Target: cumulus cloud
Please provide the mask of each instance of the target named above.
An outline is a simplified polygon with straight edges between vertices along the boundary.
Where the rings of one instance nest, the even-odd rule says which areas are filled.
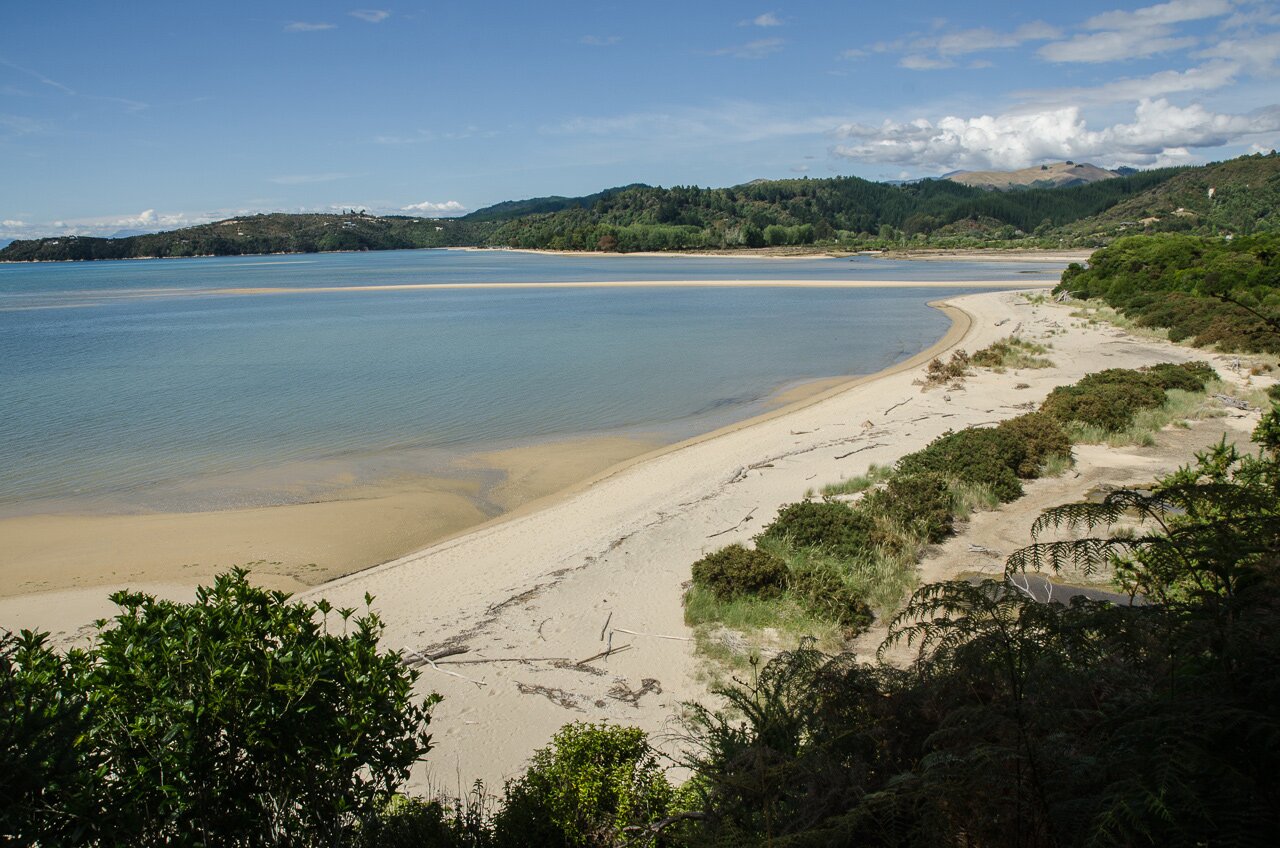
[[[310,22],[295,21],[285,24],[284,31],[289,32],[313,32],[334,29],[336,25],[324,22]]]
[[[13,219],[7,219],[0,221],[0,226],[7,228],[23,228],[27,226],[24,221]]]
[[[1106,31],[1095,33],[1077,35],[1068,40],[1044,45],[1038,52],[1041,57],[1055,63],[1103,63],[1146,57],[1193,47],[1199,42],[1194,37],[1156,37],[1136,31]]]
[[[367,22],[376,24],[384,21],[391,16],[391,12],[386,10],[372,9],[359,9],[349,12],[350,16]]]
[[[469,211],[464,205],[454,200],[449,200],[442,202],[425,201],[401,207],[401,211],[426,213],[434,217],[450,217],[464,214]]]
[[[768,38],[751,41],[741,45],[723,48],[713,51],[711,55],[722,56],[729,56],[741,59],[760,59],[780,51],[785,43],[784,39],[776,38]]]
[[[767,12],[754,17],[739,22],[738,26],[775,27],[780,26],[784,23],[778,18],[776,14],[772,12]]]
[[[1245,140],[1253,134],[1280,132],[1280,106],[1273,106],[1247,115],[1217,114],[1198,104],[1181,108],[1163,99],[1144,99],[1137,104],[1132,121],[1091,131],[1077,106],[1067,106],[1046,110],[967,118],[948,116],[935,122],[922,118],[907,122],[887,121],[878,126],[851,124],[839,128],[837,132],[851,143],[837,145],[832,151],[837,155],[868,162],[889,163],[930,170],[967,169],[1015,169],[1053,160],[1087,159],[1104,164],[1158,165],[1186,161],[1195,148],[1211,148]]]

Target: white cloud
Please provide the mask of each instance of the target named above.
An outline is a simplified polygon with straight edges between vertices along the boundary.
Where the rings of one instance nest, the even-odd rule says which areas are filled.
[[[1217,57],[1241,63],[1253,73],[1263,75],[1273,75],[1277,73],[1277,62],[1280,58],[1280,30],[1257,36],[1248,36],[1221,40],[1197,54],[1203,57]]]
[[[351,174],[336,172],[329,173],[286,175],[270,178],[268,182],[284,185],[295,185],[321,183],[350,178]]]
[[[1240,71],[1240,66],[1232,62],[1212,62],[1184,71],[1166,70],[1142,77],[1120,78],[1098,86],[1019,91],[1013,93],[1014,98],[1033,103],[1041,109],[1051,106],[1092,105],[1139,101],[1144,98],[1150,99],[1178,93],[1209,91],[1220,89],[1234,83]]]
[[[297,21],[288,23],[284,28],[285,32],[313,32],[334,29],[336,25],[324,22],[308,22]]]
[[[745,44],[714,50],[711,55],[722,56],[729,56],[742,59],[760,59],[781,50],[786,41],[779,38],[769,38],[750,41]]]
[[[434,217],[450,217],[464,214],[469,211],[464,205],[454,200],[449,200],[444,202],[438,202],[426,201],[401,207],[401,211],[410,212],[424,212]]]
[[[1140,58],[1192,47],[1199,42],[1193,37],[1153,37],[1156,33],[1144,33],[1133,31],[1105,31],[1089,34],[1079,34],[1068,40],[1044,45],[1038,52],[1041,57],[1055,63],[1101,63]]]
[[[352,17],[374,24],[381,23],[391,16],[391,12],[386,10],[370,9],[358,9],[347,13]]]
[[[1077,107],[1071,106],[1039,111],[968,118],[949,116],[934,122],[921,118],[907,122],[885,121],[881,126],[845,125],[837,131],[853,143],[834,147],[834,154],[863,161],[905,165],[924,170],[1025,168],[1041,162],[1064,159],[1091,160],[1101,164],[1157,165],[1188,160],[1191,150],[1247,141],[1252,134],[1280,132],[1280,106],[1274,106],[1246,115],[1218,114],[1197,105],[1179,107],[1163,99],[1144,99],[1136,106],[1133,122],[1117,124],[1098,130],[1090,130]]]
[[[740,21],[737,26],[775,27],[783,25],[783,21],[773,12],[766,12],[755,17]]]
[[[1171,2],[1140,8],[1132,11],[1118,10],[1099,14],[1087,20],[1083,27],[1094,30],[1147,29],[1230,14],[1234,10],[1230,0],[1171,0]]]
[[[613,45],[621,41],[621,37],[614,35],[607,36],[591,35],[584,35],[579,40],[581,44],[592,46],[608,46]]]
[[[899,59],[898,66],[912,70],[933,70],[949,68],[954,66],[954,62],[949,59],[936,58],[919,54],[909,54]]]
[[[7,228],[26,228],[26,223],[20,220],[10,219],[6,219],[1,221],[0,222],[0,226]]]

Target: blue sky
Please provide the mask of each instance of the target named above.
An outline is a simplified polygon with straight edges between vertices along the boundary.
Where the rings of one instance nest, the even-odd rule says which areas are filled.
[[[1071,158],[1107,166],[1202,162],[1280,146],[1280,3],[1249,0],[1172,0],[1166,3],[742,2],[432,2],[362,6],[349,2],[102,3],[7,0],[0,44],[0,238],[167,228],[254,211],[364,208],[381,213],[457,214],[505,199],[590,192],[624,183],[730,185],[761,177],[856,175],[876,179],[940,174],[953,169],[1012,168]]]

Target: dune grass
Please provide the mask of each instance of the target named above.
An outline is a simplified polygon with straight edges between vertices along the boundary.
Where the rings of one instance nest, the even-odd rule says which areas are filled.
[[[821,492],[824,497],[855,494],[860,493],[888,479],[893,473],[893,467],[889,465],[883,465],[871,464],[864,474],[856,476],[823,486]]]

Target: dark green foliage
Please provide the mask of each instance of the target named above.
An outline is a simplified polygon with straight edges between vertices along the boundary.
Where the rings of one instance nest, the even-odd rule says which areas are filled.
[[[380,806],[375,816],[361,827],[357,844],[362,848],[490,848],[494,842],[492,816],[489,807],[492,802],[481,782],[477,781],[465,799],[455,799],[449,806],[440,801],[428,801],[415,797],[396,795]]]
[[[763,597],[777,596],[785,588],[787,581],[787,569],[785,563],[777,556],[767,551],[747,548],[740,544],[733,544],[705,556],[692,565],[692,576],[695,584],[707,588],[718,597],[725,599],[738,595],[753,595]]]
[[[27,631],[0,634],[0,844],[45,844],[70,845],[86,843],[98,823],[99,811],[94,791],[95,773],[101,759],[85,742],[90,729],[86,693],[78,680],[85,671],[86,657],[77,651],[64,659],[45,645],[46,635]]]
[[[548,746],[537,751],[523,776],[506,784],[504,805],[494,819],[495,846],[519,848],[532,845],[577,848],[652,844],[647,826],[666,817],[674,795],[643,732],[635,728],[576,722],[560,729]]]
[[[946,434],[933,441],[925,448],[902,458],[897,465],[899,474],[908,475],[926,473],[939,475],[950,480],[986,486],[1003,502],[1013,501],[1022,495],[1022,487],[1015,471],[1024,466],[1028,452],[1023,439],[1007,430],[996,428],[974,428]]]
[[[878,540],[874,521],[863,513],[837,501],[804,501],[783,507],[775,519],[761,534],[761,538],[778,539],[795,546],[820,548],[841,557],[856,557],[861,555]]]
[[[864,508],[871,514],[882,514],[902,528],[930,543],[935,543],[950,535],[953,529],[953,497],[946,478],[938,473],[897,474],[881,489],[868,496]]]
[[[1181,363],[1179,364],[1161,363],[1143,370],[1153,377],[1158,385],[1165,390],[1179,390],[1191,392],[1202,392],[1208,382],[1218,379],[1218,375],[1210,365],[1201,361]]]
[[[1160,380],[1149,372],[1142,372],[1129,369],[1109,369],[1089,375],[1073,385],[1055,388],[1041,405],[1040,412],[1064,423],[1075,421],[1109,431],[1122,431],[1131,424],[1138,409],[1159,407],[1165,403],[1166,396]]]
[[[1022,415],[1003,422],[996,428],[1017,437],[1024,446],[1025,453],[1015,472],[1020,478],[1038,478],[1042,466],[1051,456],[1070,456],[1072,440],[1058,419],[1041,412],[1035,412]]]
[[[1,653],[5,674],[0,728],[5,734],[6,779],[5,829],[21,834],[38,827],[42,844],[149,845],[211,845],[344,844],[353,839],[431,746],[425,731],[434,697],[415,705],[411,686],[417,674],[402,665],[399,656],[377,651],[382,625],[372,612],[356,618],[352,609],[335,612],[342,634],[329,633],[330,606],[290,603],[286,594],[250,586],[245,570],[236,570],[197,590],[197,601],[184,605],[126,591],[111,596],[122,611],[101,629],[91,650],[62,658],[46,650],[37,636],[6,637]]]
[[[797,846],[862,845],[1090,846],[1094,845],[1269,846],[1280,829],[1280,603],[1280,412],[1271,412],[1254,433],[1263,453],[1245,457],[1223,443],[1145,491],[1116,491],[1102,504],[1074,504],[1048,511],[1033,531],[1064,527],[1075,532],[1070,541],[1037,543],[1010,558],[1004,581],[934,583],[919,590],[893,624],[882,652],[910,647],[918,658],[907,671],[802,649],[774,658],[753,681],[725,692],[726,711],[694,707],[688,724],[696,752],[691,762],[707,813],[693,844]],[[1064,586],[1052,601],[1024,569],[1071,565],[1091,572],[1120,556],[1123,587],[1146,597],[1140,604],[1070,598]],[[1111,522],[1143,518],[1139,533],[1106,534]]]
[[[1166,328],[1174,341],[1188,340],[1197,346],[1214,345],[1226,352],[1280,352],[1280,233],[1270,232],[1230,240],[1174,235],[1123,238],[1091,256],[1089,268],[1068,269],[1056,291],[1070,291],[1078,297],[1099,298],[1143,326]]]

